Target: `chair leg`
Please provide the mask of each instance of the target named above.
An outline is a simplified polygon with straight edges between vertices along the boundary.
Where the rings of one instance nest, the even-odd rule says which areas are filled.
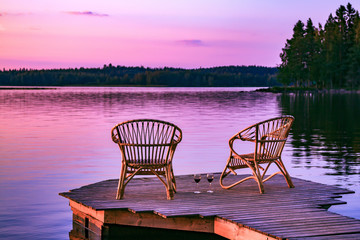
[[[119,180],[117,193],[116,198],[117,200],[118,198],[118,200],[123,198],[125,186],[125,181],[127,172],[126,169],[126,165],[124,164],[122,164],[122,167],[120,176]]]
[[[219,183],[220,181],[220,186],[224,189],[229,189],[245,181],[250,179],[254,179],[256,180],[255,176],[250,176],[242,179],[230,185],[227,185],[227,186],[223,183],[223,179],[227,176],[232,172],[233,172],[233,171],[229,169],[229,171],[227,171],[229,164],[227,164],[220,177]],[[236,176],[236,171],[235,174]]]
[[[280,156],[279,161],[274,162],[278,165],[278,166],[281,171],[282,172],[285,179],[289,188],[293,188],[295,187],[288,172],[285,167],[285,166],[282,161],[281,157]]]
[[[260,176],[255,172],[257,171],[253,171],[253,176],[255,177],[253,177],[257,183],[259,188],[259,192],[262,194],[264,193],[264,189],[263,182],[261,176]]]
[[[227,171],[229,164],[230,158],[232,157],[229,157],[227,161],[227,163],[220,177],[219,181],[220,185],[223,189],[228,189],[232,187],[226,186],[223,184],[223,180],[230,172],[231,171]]]
[[[174,198],[174,192],[172,176],[173,174],[171,166],[170,165],[165,168],[166,173],[165,171],[166,182],[167,200],[173,200]]]
[[[176,192],[176,182],[175,177],[172,166],[171,167],[171,176],[172,184],[174,192],[175,194]]]

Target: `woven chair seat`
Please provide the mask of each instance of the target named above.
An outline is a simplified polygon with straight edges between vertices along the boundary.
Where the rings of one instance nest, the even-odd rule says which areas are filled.
[[[146,161],[140,161],[140,163],[135,163],[129,162],[126,164],[130,167],[137,168],[141,167],[146,168],[155,168],[153,169],[161,168],[165,167],[167,164],[165,160],[163,160],[163,163],[154,163],[144,160]]]
[[[242,154],[238,156],[236,155],[232,155],[230,158],[229,167],[233,168],[232,169],[246,168],[249,166],[243,161],[246,161],[253,166],[254,164],[255,159],[254,157],[254,153],[251,153],[247,154]],[[256,156],[259,158],[256,160],[258,164],[262,164],[267,163],[270,161],[273,161],[274,158],[271,158],[266,155],[262,155],[264,156]]]
[[[255,161],[255,154],[253,153],[248,153],[248,154],[234,155],[231,156],[231,165],[236,165],[238,160],[243,161],[243,160],[250,161]],[[267,162],[275,160],[279,158],[278,156],[273,156],[265,154],[258,154],[256,157],[256,161],[261,164],[262,163],[267,163]]]

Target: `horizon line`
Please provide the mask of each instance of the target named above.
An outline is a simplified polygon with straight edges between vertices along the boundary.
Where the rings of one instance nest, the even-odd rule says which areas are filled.
[[[202,66],[195,68],[173,67],[166,66],[160,67],[152,67],[140,65],[132,66],[118,65],[114,65],[110,63],[109,65],[105,64],[101,67],[73,67],[61,68],[63,67],[55,68],[29,68],[25,67],[13,68],[0,68],[0,72],[11,71],[34,71],[55,70],[70,70],[91,69],[103,69],[107,67],[111,67],[118,68],[116,67],[135,68],[156,69],[171,69],[190,70],[209,69],[213,68],[230,67],[249,67],[270,68],[278,68],[278,66],[268,67],[270,66],[252,65],[223,65],[208,67],[200,67]]]

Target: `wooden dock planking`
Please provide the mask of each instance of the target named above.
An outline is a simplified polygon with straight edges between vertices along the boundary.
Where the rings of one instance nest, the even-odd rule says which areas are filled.
[[[325,209],[332,205],[346,203],[340,200],[340,194],[354,193],[351,191],[333,186],[293,178],[295,188],[288,188],[282,176],[277,176],[265,183],[265,194],[259,194],[256,183],[252,181],[245,182],[229,190],[222,189],[218,184],[219,175],[218,173],[212,187],[214,194],[205,193],[209,185],[205,180],[200,183],[201,194],[194,194],[195,186],[192,175],[176,176],[178,191],[175,195],[174,200],[166,200],[165,188],[157,178],[139,178],[132,180],[126,188],[124,199],[120,200],[115,199],[117,180],[107,180],[59,194],[69,199],[75,216],[77,214],[93,218],[99,228],[107,224],[119,224],[133,226],[138,226],[214,233],[230,239],[244,239],[248,238],[261,239],[265,236],[269,239],[319,239],[336,236],[341,239],[351,236],[360,239],[360,220],[354,219],[330,212]],[[232,180],[240,176],[232,176],[228,178]]]
[[[320,236],[299,238],[291,238],[294,240],[341,240],[354,240],[359,239],[359,235],[357,234],[343,234],[341,235],[332,235]]]

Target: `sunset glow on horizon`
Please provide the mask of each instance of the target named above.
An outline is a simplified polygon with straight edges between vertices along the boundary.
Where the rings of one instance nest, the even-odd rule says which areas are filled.
[[[248,0],[240,1],[226,0],[172,1],[156,0],[152,1],[138,0],[130,1],[108,0],[101,1],[69,0],[55,1],[35,0],[31,1],[21,0],[0,0],[0,69],[14,69],[25,68],[40,69],[86,67],[101,67],[105,64],[128,66],[194,68],[235,65],[252,65],[274,67],[280,64],[280,53],[287,39],[291,37],[293,27],[298,20],[305,22],[311,17],[315,26],[324,25],[330,13],[334,14],[339,5],[347,5],[348,1],[322,0],[317,1],[303,0],[288,1],[284,0],[268,1],[264,0],[252,1]],[[360,10],[360,2],[350,2],[356,10]]]

